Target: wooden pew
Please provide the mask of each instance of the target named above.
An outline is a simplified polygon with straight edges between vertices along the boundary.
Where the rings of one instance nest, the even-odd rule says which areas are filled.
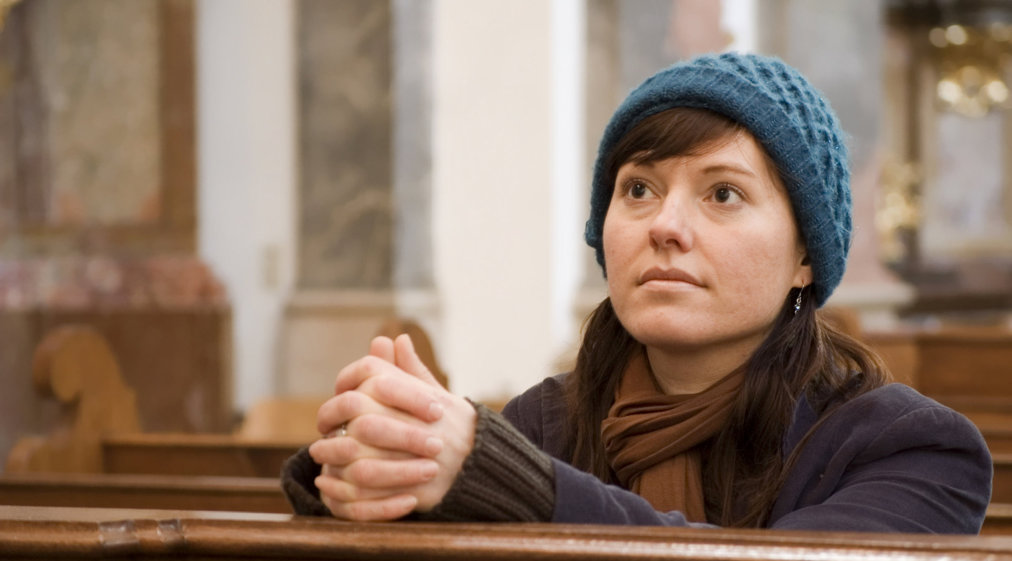
[[[104,338],[92,329],[82,326],[64,326],[49,333],[35,353],[32,376],[38,392],[57,399],[62,409],[61,422],[48,437],[27,437],[18,442],[7,459],[5,473],[0,479],[0,504],[18,505],[86,506],[291,512],[282,495],[278,479],[281,463],[304,442],[275,442],[227,435],[141,434],[133,391],[124,383],[117,362]]]
[[[134,392],[124,383],[117,361],[107,343],[95,330],[81,326],[64,326],[47,335],[35,353],[32,376],[37,389],[41,394],[54,397],[62,407],[61,423],[46,437],[27,437],[18,442],[7,459],[5,473],[119,473],[256,477],[277,477],[283,460],[305,444],[306,440],[270,440],[224,434],[141,433]]]
[[[1007,413],[988,411],[970,411],[965,413],[970,420],[978,427],[985,439],[992,454],[1012,453],[1012,412]]]
[[[162,476],[140,475],[27,473],[29,474],[6,474],[0,477],[0,504],[9,505],[31,506],[168,509],[175,510],[214,510],[289,514],[291,510],[283,496],[277,478],[254,478],[207,476]]]
[[[863,332],[860,337],[881,355],[898,380],[912,386],[922,393],[969,415],[990,413],[995,414],[1012,415],[1012,378],[1009,374],[1009,366],[1012,362],[1012,331],[1004,327],[948,327],[939,329],[910,329],[885,332]]]
[[[172,557],[210,559],[277,559],[282,558],[364,560],[409,559],[416,561],[447,559],[554,560],[638,559],[775,561],[813,559],[852,561],[879,559],[922,561],[943,559],[990,560],[1012,559],[1012,536],[954,536],[738,530],[702,530],[677,528],[536,524],[436,524],[419,523],[361,524],[263,514],[0,507],[0,558],[15,559],[126,557],[142,560]]]
[[[258,477],[278,478],[282,463],[306,443],[296,442],[252,440],[237,438],[231,435],[135,433],[110,436],[102,440],[103,471],[110,474],[144,474],[214,476]]]
[[[68,325],[52,330],[40,343],[33,357],[32,380],[37,392],[42,396],[54,398],[61,406],[60,420],[47,437],[30,436],[20,439],[7,456],[5,472],[45,471],[50,472],[101,472],[100,442],[107,435],[122,432],[139,432],[140,426],[135,393],[124,382],[117,360],[105,339],[94,329],[77,325]]]
[[[1012,504],[1005,504],[992,502],[988,509],[983,527],[981,531],[981,535],[1003,535],[1012,536]]]
[[[1009,367],[1012,363],[1012,332],[1006,328],[994,329],[949,328],[938,332],[924,332],[918,334],[919,364],[915,386],[926,395],[934,396],[959,410],[970,412],[983,411],[993,411],[1012,413],[1012,378],[1009,374]]]
[[[1012,453],[998,453],[992,455],[994,464],[994,470],[992,496],[992,502],[1012,504]]]
[[[0,475],[0,505],[93,508],[189,510],[201,510],[290,514],[291,510],[283,496],[276,479],[227,477],[84,474],[43,474]],[[989,506],[982,533],[990,535],[1012,535],[1012,505],[994,502]]]
[[[50,333],[35,352],[33,375],[38,392],[61,401],[64,422],[47,437],[25,438],[16,445],[6,464],[6,473],[43,472],[107,473],[258,477],[277,477],[284,460],[318,436],[315,430],[315,411],[327,397],[270,400],[261,407],[254,407],[236,434],[141,433],[133,392],[125,385],[117,362],[108,344],[95,330],[80,326],[67,326]],[[378,334],[394,337],[401,333],[410,334],[420,356],[442,385],[448,385],[447,376],[438,363],[429,338],[417,323],[401,319],[393,319],[381,325]],[[298,419],[297,425],[286,421],[290,418]]]

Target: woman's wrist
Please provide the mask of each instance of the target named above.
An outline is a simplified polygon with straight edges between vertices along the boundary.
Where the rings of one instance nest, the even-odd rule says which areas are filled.
[[[440,503],[428,512],[418,514],[417,519],[432,520],[541,522],[550,520],[554,509],[554,472],[550,458],[522,435],[505,419],[482,405],[474,404],[477,415],[473,446],[460,471]]]

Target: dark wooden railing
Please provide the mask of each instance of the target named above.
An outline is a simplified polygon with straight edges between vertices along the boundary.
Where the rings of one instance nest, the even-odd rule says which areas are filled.
[[[225,477],[221,476],[173,476],[138,474],[73,474],[27,473],[0,475],[0,501],[1,505],[188,510],[207,510],[273,513],[289,514],[291,509],[281,492],[278,478]]]
[[[455,560],[491,559],[502,560],[750,560],[757,561],[820,560],[866,561],[871,560],[920,560],[957,559],[987,561],[1012,559],[1012,536],[963,537],[956,536],[677,529],[673,528],[515,524],[344,523],[332,520],[290,518],[282,515],[253,514],[0,507],[0,556],[4,559],[42,559],[129,558],[138,560],[176,558],[199,559],[232,559]]]

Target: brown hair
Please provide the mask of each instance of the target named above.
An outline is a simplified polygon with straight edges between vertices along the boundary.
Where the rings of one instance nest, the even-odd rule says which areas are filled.
[[[703,478],[708,521],[726,526],[763,527],[800,446],[785,461],[781,448],[799,398],[807,392],[817,409],[824,403],[838,403],[884,384],[890,376],[881,360],[868,347],[833,327],[817,313],[813,298],[803,298],[800,310],[794,314],[794,303],[800,289],[791,290],[769,335],[747,361],[745,381],[727,424],[706,447]],[[603,301],[587,320],[574,371],[566,380],[572,464],[611,484],[617,481],[604,453],[600,427],[612,403],[621,372],[639,343],[623,328],[608,298]],[[611,184],[623,162],[647,163],[679,155],[698,154],[714,142],[731,137],[746,129],[717,113],[701,109],[675,108],[644,119],[618,143],[607,161]]]

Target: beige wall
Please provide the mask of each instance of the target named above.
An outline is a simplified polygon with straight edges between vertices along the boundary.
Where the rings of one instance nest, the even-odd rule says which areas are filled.
[[[469,0],[446,0],[435,3],[434,211],[436,280],[443,318],[438,348],[457,391],[477,397],[516,393],[551,373],[551,363],[563,344],[564,329],[552,314],[563,295],[553,289],[555,245],[552,222],[557,219],[553,199],[553,143],[552,2],[528,0],[494,4]]]
[[[285,0],[198,0],[196,6],[198,141],[198,252],[226,284],[233,311],[235,403],[240,410],[275,391],[277,352],[281,313],[289,294],[293,276],[294,237],[295,149],[292,2]]]

